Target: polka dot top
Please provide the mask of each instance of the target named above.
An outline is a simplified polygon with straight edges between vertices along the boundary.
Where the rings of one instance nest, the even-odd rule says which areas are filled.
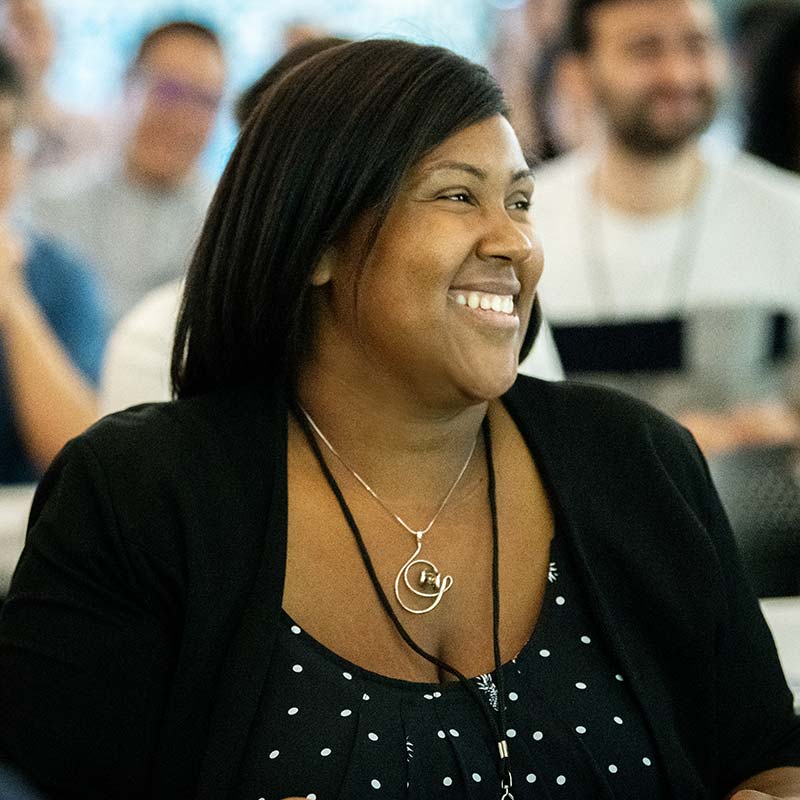
[[[274,800],[294,796],[319,800],[378,798],[497,800],[500,796],[496,745],[474,700],[459,683],[425,684],[388,678],[355,666],[316,641],[282,612],[282,623],[246,754],[240,797],[255,800]],[[494,673],[472,678],[495,710],[501,700],[506,703],[508,742],[515,800],[531,798],[664,798],[668,796],[654,747],[635,700],[601,638],[588,601],[576,582],[568,547],[561,536],[554,537],[544,603],[533,635],[516,658],[503,665],[507,697],[499,698]]]

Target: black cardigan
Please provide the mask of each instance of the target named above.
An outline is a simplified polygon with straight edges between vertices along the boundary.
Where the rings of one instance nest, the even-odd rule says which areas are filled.
[[[66,447],[46,475],[35,498],[27,541],[0,622],[0,748],[57,796],[89,798],[233,798],[250,726],[267,671],[281,604],[285,567],[287,512],[286,448],[287,408],[283,390],[240,389],[171,404],[145,405],[106,418]],[[558,529],[568,536],[604,633],[642,706],[675,798],[719,798],[744,777],[777,766],[800,765],[800,728],[769,632],[743,575],[728,526],[702,458],[688,433],[660,413],[619,394],[576,384],[551,384],[522,377],[503,399],[537,461],[556,513]]]

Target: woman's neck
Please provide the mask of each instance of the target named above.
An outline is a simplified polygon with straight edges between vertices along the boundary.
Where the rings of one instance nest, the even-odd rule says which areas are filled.
[[[377,380],[358,385],[319,369],[309,368],[302,371],[297,384],[297,399],[344,461],[375,489],[386,503],[397,507],[397,514],[416,506],[435,506],[461,469],[479,435],[488,404],[465,405],[461,408],[434,408],[411,402]]]

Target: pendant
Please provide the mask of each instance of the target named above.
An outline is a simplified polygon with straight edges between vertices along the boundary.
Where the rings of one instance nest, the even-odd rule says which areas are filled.
[[[451,576],[447,575],[443,577],[434,564],[426,559],[417,559],[422,547],[422,532],[416,532],[417,544],[416,550],[405,564],[400,569],[395,580],[395,595],[398,602],[406,611],[415,614],[424,614],[430,612],[438,605],[446,591],[452,586],[453,580]],[[401,579],[406,588],[416,596],[434,600],[426,607],[416,609],[411,607],[404,602],[401,596]],[[417,566],[422,567],[415,581],[421,589],[414,586],[411,575],[411,569]]]

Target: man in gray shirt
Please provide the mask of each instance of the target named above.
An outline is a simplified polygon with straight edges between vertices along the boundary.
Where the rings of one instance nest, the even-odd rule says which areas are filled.
[[[132,119],[117,160],[91,179],[67,173],[32,200],[31,213],[38,227],[60,238],[93,263],[105,285],[112,322],[125,313],[148,291],[183,274],[200,229],[212,189],[198,174],[197,163],[210,136],[222,96],[226,75],[225,60],[220,41],[212,30],[195,22],[175,21],[158,27],[145,36],[126,77],[126,101]]]

